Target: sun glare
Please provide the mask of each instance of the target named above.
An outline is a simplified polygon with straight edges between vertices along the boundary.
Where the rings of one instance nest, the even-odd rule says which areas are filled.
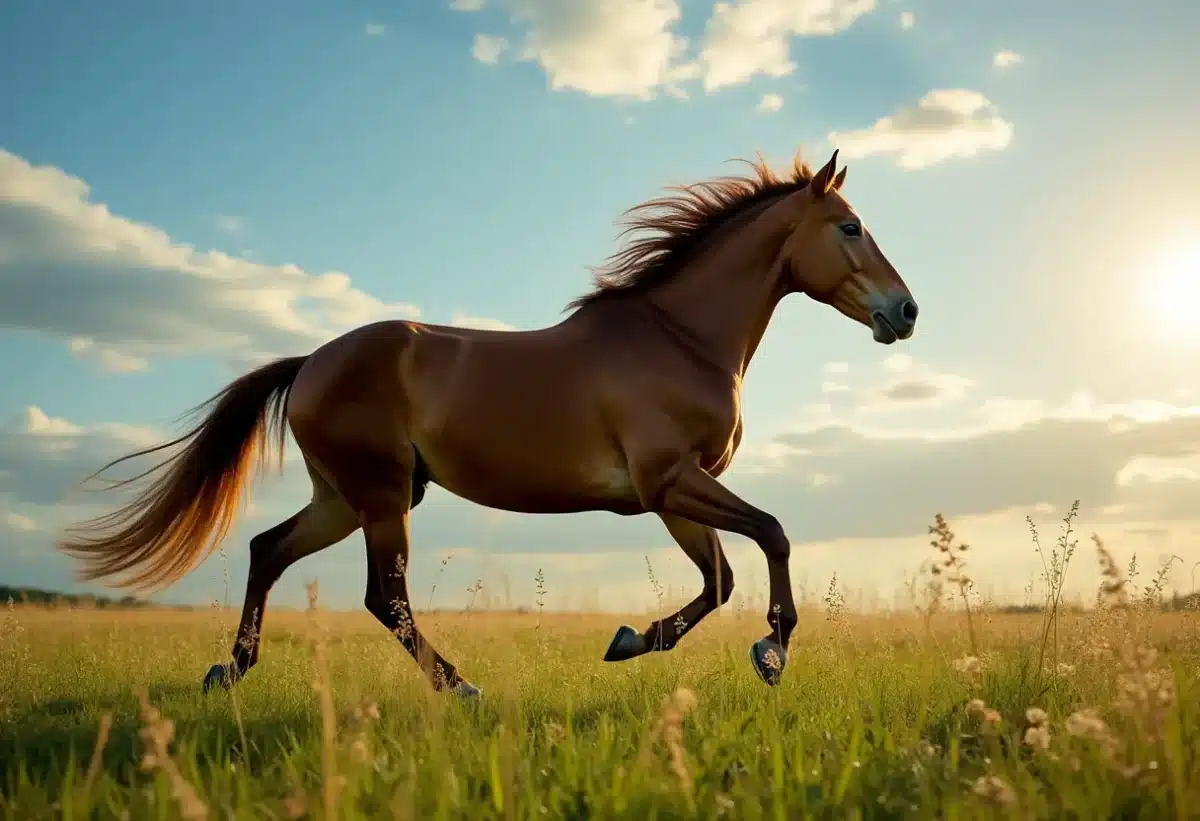
[[[1200,238],[1186,244],[1181,244],[1166,248],[1157,258],[1147,284],[1151,290],[1149,296],[1156,306],[1158,317],[1170,331],[1200,337]]]

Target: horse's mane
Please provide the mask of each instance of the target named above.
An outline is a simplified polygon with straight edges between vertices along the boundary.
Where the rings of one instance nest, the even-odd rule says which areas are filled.
[[[799,191],[806,187],[813,177],[813,170],[797,155],[788,174],[780,177],[761,159],[746,162],[753,172],[747,176],[722,177],[690,185],[669,188],[670,194],[638,205],[624,213],[622,237],[638,234],[594,272],[595,289],[569,302],[568,311],[617,296],[642,291],[673,277],[690,255],[715,231],[751,208],[774,198]]]

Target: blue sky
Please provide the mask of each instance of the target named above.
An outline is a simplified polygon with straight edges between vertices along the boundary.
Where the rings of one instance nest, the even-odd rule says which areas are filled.
[[[5,3],[0,20],[0,334],[0,580],[70,587],[71,565],[51,548],[55,532],[94,500],[63,497],[73,482],[132,443],[151,440],[261,355],[303,353],[331,335],[382,315],[531,328],[553,323],[614,245],[618,214],[669,185],[733,172],[726,160],[759,152],[781,164],[799,147],[817,164],[837,145],[850,168],[847,194],[922,304],[921,329],[903,348],[884,349],[832,311],[794,296],[778,312],[745,387],[746,445],[728,482],[756,503],[779,513],[797,545],[794,574],[819,589],[835,570],[846,584],[888,597],[925,556],[923,526],[938,509],[961,521],[998,593],[1021,591],[1032,572],[1022,535],[1027,511],[1046,519],[1079,495],[1089,524],[1140,556],[1181,553],[1194,541],[1200,442],[1194,364],[1200,349],[1200,278],[1199,108],[1184,104],[1200,73],[1191,33],[1200,29],[1200,7],[1180,1],[1149,4],[836,0],[503,0],[418,3],[225,3],[186,5],[115,2]],[[695,586],[694,573],[653,518],[499,516],[435,494],[415,519],[414,589],[431,582],[449,551],[447,591],[479,578],[522,602],[540,565],[568,597],[616,607],[648,600],[643,556],[652,556],[670,583]],[[294,512],[308,497],[303,472],[271,481],[227,546],[228,568],[215,559],[162,597],[199,602],[241,593],[247,537]],[[298,601],[301,579],[319,575],[334,604],[351,607],[362,598],[362,548],[357,536],[289,572],[277,599]],[[756,551],[727,538],[740,579],[766,578]],[[237,283],[213,280],[215,270],[237,270]]]

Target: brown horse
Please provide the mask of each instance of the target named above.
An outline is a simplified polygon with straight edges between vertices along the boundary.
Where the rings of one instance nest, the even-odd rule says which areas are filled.
[[[251,539],[247,591],[231,663],[213,666],[203,684],[229,686],[255,665],[267,593],[290,565],[363,529],[369,563],[365,607],[398,637],[435,687],[467,696],[480,693],[427,642],[413,621],[407,582],[410,512],[421,502],[429,481],[480,505],[530,514],[604,510],[626,516],[654,512],[703,576],[703,591],[687,605],[641,632],[622,625],[604,656],[613,662],[669,648],[730,596],[734,580],[716,530],[735,532],[759,544],[769,568],[769,633],[750,647],[754,670],[770,685],[779,681],[797,616],[789,574],[790,543],[777,518],[737,497],[718,481],[742,440],[741,382],[780,299],[799,291],[871,329],[878,343],[911,337],[918,311],[910,292],[840,192],[847,172],[836,173],[837,152],[816,174],[798,158],[786,178],[755,162],[752,177],[723,178],[681,188],[632,210],[628,232],[639,233],[597,273],[597,288],[568,306],[576,310],[556,326],[522,333],[475,330],[390,320],[354,329],[308,355],[277,360],[236,380],[203,406],[205,418],[181,438],[112,462],[179,448],[149,472],[117,484],[153,479],[129,505],[82,525],[86,530],[60,547],[82,561],[82,579],[124,576],[115,586],[153,588],[180,579],[220,542],[237,512],[245,479],[272,442],[282,454],[285,426],[290,426],[312,479],[312,501],[290,519]]]

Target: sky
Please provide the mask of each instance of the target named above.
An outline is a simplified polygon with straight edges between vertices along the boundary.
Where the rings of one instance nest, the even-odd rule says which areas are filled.
[[[983,595],[1022,601],[1042,572],[1025,517],[1032,517],[1049,549],[1067,505],[1080,499],[1079,548],[1068,584],[1086,598],[1097,582],[1091,532],[1148,575],[1174,555],[1168,586],[1189,591],[1200,553],[1200,231],[1200,107],[1182,104],[1200,79],[1200,5],[1180,0],[1066,2],[953,0],[465,0],[171,4],[65,0],[0,4],[0,562],[0,583],[85,591],[53,544],[61,529],[112,504],[76,486],[104,461],[178,432],[178,416],[266,357],[307,353],[337,334],[383,317],[524,330],[553,324],[616,245],[620,213],[671,186],[737,172],[728,160],[761,154],[782,167],[797,150],[818,166],[837,148],[849,171],[845,193],[922,306],[917,335],[888,348],[831,309],[796,295],[781,304],[744,386],[745,442],[725,480],[739,495],[780,517],[793,542],[793,577],[800,598],[818,602],[834,575],[856,604],[904,604],[906,585],[932,555],[926,527],[940,511],[971,546],[970,571]],[[669,596],[691,598],[701,580],[654,516],[524,516],[481,509],[435,488],[413,518],[412,592],[418,606],[532,606],[538,569],[543,570],[549,607],[624,609],[657,606],[647,567]],[[293,460],[282,475],[264,478],[222,552],[155,600],[239,604],[248,564],[246,542],[308,502],[308,476]],[[358,534],[289,570],[271,602],[301,604],[304,581],[318,577],[326,605],[359,607],[367,573]],[[765,601],[766,564],[754,545],[725,536],[742,601]]]

